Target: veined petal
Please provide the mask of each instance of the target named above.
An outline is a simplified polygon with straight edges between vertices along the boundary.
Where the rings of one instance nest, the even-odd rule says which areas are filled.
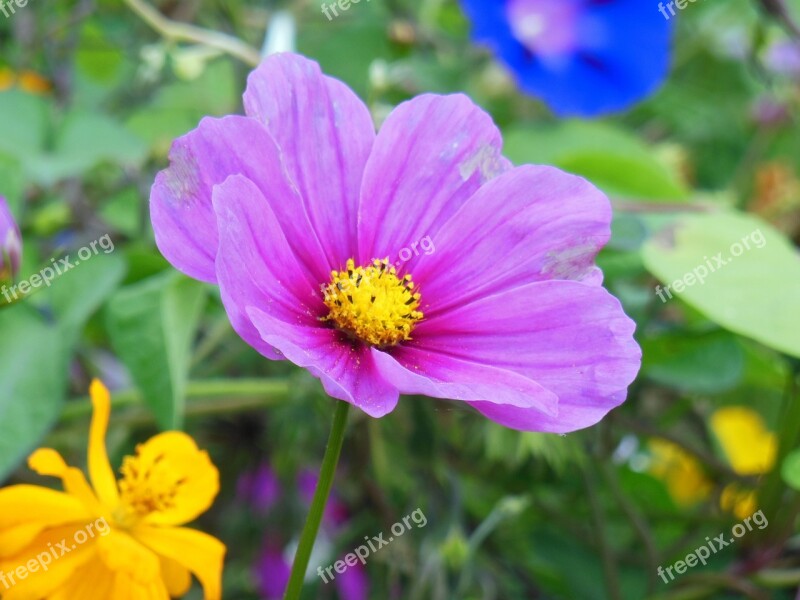
[[[234,329],[245,341],[268,358],[283,359],[282,355],[275,352],[272,346],[263,340],[247,313],[248,307],[268,307],[286,320],[297,319],[309,324],[316,322],[317,317],[325,314],[319,284],[298,261],[288,242],[275,214],[257,187],[243,176],[232,176],[214,190],[214,202],[219,232],[219,248],[216,267],[223,302]]]
[[[485,182],[509,168],[509,164],[501,155],[502,140],[500,133],[489,116],[464,95],[439,96],[427,94],[398,105],[382,125],[365,170],[359,210],[359,244],[361,261],[388,257],[393,260],[402,249],[426,236],[435,236],[439,229],[468,199]]]
[[[110,530],[108,534],[98,540],[97,546],[98,554],[108,569],[116,574],[126,574],[138,583],[147,585],[160,577],[160,561],[158,555],[124,531]]]
[[[0,559],[0,573],[5,573],[7,578],[14,577],[13,584],[7,589],[3,587],[2,600],[29,600],[45,598],[58,589],[73,575],[75,571],[95,554],[96,550],[95,540],[90,539],[84,544],[74,544],[75,534],[84,527],[74,524],[46,529],[38,535],[21,551],[13,555]],[[25,578],[19,578],[18,567],[25,567]],[[29,563],[37,564],[36,570],[32,570],[28,567]]]
[[[424,292],[422,310],[429,319],[455,305],[460,305],[490,294],[498,294],[512,288],[538,281],[569,279],[600,285],[596,276],[595,255],[610,239],[611,206],[605,195],[585,180],[547,166],[523,166],[508,171],[485,184],[440,230],[435,239],[435,250],[430,255],[422,254],[408,261],[408,267]]]
[[[544,281],[519,287],[457,307],[421,323],[415,333],[415,345],[427,350],[516,372],[535,381],[559,397],[558,418],[550,417],[537,410],[487,402],[470,402],[484,415],[508,427],[524,430],[564,433],[592,425],[625,399],[628,386],[637,374],[641,361],[641,351],[633,337],[635,325],[624,313],[618,301],[601,287],[572,281]]]
[[[218,245],[217,219],[211,202],[214,186],[221,184],[230,176],[240,174],[256,184],[280,220],[300,261],[320,278],[327,277],[330,268],[319,240],[308,232],[313,231],[303,202],[287,175],[280,150],[264,126],[254,119],[237,116],[230,116],[220,119],[204,118],[195,130],[175,141],[170,153],[171,166],[158,174],[151,192],[151,218],[159,250],[177,268],[191,277],[216,284],[215,261]]]
[[[162,528],[140,525],[132,532],[137,539],[161,556],[174,560],[195,575],[203,586],[205,600],[220,600],[223,564],[226,548],[219,540],[202,532],[185,528]]]
[[[328,268],[335,268],[348,258],[355,257],[357,252],[356,233],[359,192],[365,165],[375,138],[374,126],[366,105],[342,82],[323,75],[317,63],[299,55],[285,53],[269,56],[250,74],[244,100],[246,114],[264,124],[281,149],[289,176],[299,191],[312,227],[306,234],[318,238],[327,258]]]
[[[119,503],[119,494],[115,476],[109,461],[106,445],[106,435],[110,418],[111,404],[109,392],[102,382],[96,379],[90,384],[90,394],[93,406],[93,414],[90,429],[88,449],[88,468],[93,487],[101,503],[113,510]]]
[[[73,573],[66,582],[51,594],[48,600],[107,600],[114,597],[112,591],[115,580],[115,574],[108,569],[100,557],[96,554]]]
[[[92,514],[108,516],[108,507],[101,505],[82,471],[73,467],[69,467],[59,453],[52,449],[42,448],[34,452],[28,459],[29,467],[40,475],[56,477],[61,479],[66,492],[80,500]]]
[[[88,509],[85,504],[72,495],[42,487],[29,485],[16,485],[0,490],[0,557],[7,556],[20,551],[31,543],[45,529],[73,523],[86,523],[96,517]]]
[[[161,564],[161,576],[168,592],[171,597],[178,598],[182,597],[189,591],[192,581],[190,571],[175,560],[161,556],[160,558]]]
[[[346,401],[358,407],[371,416],[380,417],[392,411],[398,402],[399,392],[380,373],[375,362],[372,349],[352,342],[342,333],[332,329],[284,321],[253,306],[248,313],[263,339],[278,349],[290,360],[299,366],[304,367],[321,380],[326,391],[330,396]]]
[[[534,409],[553,417],[558,416],[558,397],[538,383],[525,376],[510,370],[426,350],[410,343],[395,349],[389,353],[373,350],[375,360],[381,373],[404,394],[420,394],[438,398],[469,401],[485,401],[491,403],[512,405],[519,408]]]

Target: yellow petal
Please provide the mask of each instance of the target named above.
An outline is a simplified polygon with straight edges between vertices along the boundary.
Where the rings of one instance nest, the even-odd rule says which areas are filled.
[[[66,582],[76,570],[93,556],[96,550],[94,540],[88,539],[81,545],[75,541],[75,534],[85,529],[85,525],[68,525],[49,529],[42,532],[23,551],[0,560],[0,571],[4,573],[7,581],[3,585],[9,585],[3,592],[2,600],[37,600],[47,596]]]
[[[171,559],[165,557],[161,557],[161,574],[170,597],[179,598],[185,595],[189,590],[191,586],[191,572],[187,569],[177,562]]]
[[[735,484],[730,484],[724,488],[720,498],[720,504],[721,508],[733,514],[740,519],[745,519],[757,511],[757,497],[754,491],[741,489]]]
[[[108,458],[106,443],[106,436],[110,415],[111,405],[109,392],[102,382],[96,379],[90,384],[90,394],[93,406],[93,414],[90,429],[88,452],[88,464],[90,479],[100,501],[112,511],[119,505],[119,494],[116,479]]]
[[[158,556],[127,533],[122,531],[112,530],[98,540],[98,554],[108,568],[115,573],[127,575],[134,580],[143,584],[148,585],[160,577],[160,562]]]
[[[711,418],[711,427],[733,470],[742,475],[756,475],[765,473],[770,471],[774,465],[777,449],[777,441],[775,435],[767,429],[760,414],[748,408],[742,407],[727,407],[715,411]]]
[[[88,483],[83,472],[76,468],[68,466],[59,453],[52,449],[43,448],[35,451],[29,458],[28,463],[30,468],[40,475],[60,478],[67,493],[79,499],[89,511],[98,516],[108,516],[106,510],[101,506]]]
[[[99,556],[95,556],[77,570],[68,581],[51,595],[47,600],[106,600],[113,599],[112,592],[115,580],[115,574],[107,568]]]
[[[80,500],[65,493],[41,487],[29,485],[17,485],[0,490],[0,558],[16,553],[31,543],[40,532],[48,528],[78,522],[86,522],[95,517]]]
[[[203,586],[205,600],[220,600],[223,565],[226,548],[219,540],[202,532],[185,528],[163,528],[141,525],[132,532],[137,539],[160,555],[175,561],[187,569],[197,577]]]
[[[649,470],[655,476],[664,481],[671,497],[678,505],[692,505],[707,497],[711,489],[711,485],[706,477],[700,464],[690,455],[675,444],[661,439],[653,439],[648,443],[652,454],[652,462]]]
[[[153,525],[182,525],[194,520],[211,506],[219,491],[219,473],[206,452],[199,450],[192,437],[180,432],[166,432],[156,436],[137,448],[137,459],[141,466],[140,471],[150,472],[150,480],[143,488],[149,491],[157,489],[171,497],[170,505],[153,511],[144,518],[144,522]],[[136,485],[130,490],[125,489],[125,497],[137,495]],[[124,479],[122,483],[123,488],[129,487]]]

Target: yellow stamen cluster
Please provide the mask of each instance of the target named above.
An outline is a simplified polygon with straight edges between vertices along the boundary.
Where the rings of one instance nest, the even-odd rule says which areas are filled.
[[[321,319],[331,323],[338,329],[359,340],[376,347],[389,347],[411,338],[410,334],[424,315],[418,309],[420,305],[420,294],[414,290],[411,274],[399,277],[395,268],[389,265],[387,260],[375,260],[366,267],[356,267],[353,259],[348,259],[345,271],[332,271],[331,282],[323,287],[324,302],[330,313]]]
[[[125,456],[121,470],[122,478],[119,482],[121,498],[128,511],[139,517],[145,516],[151,513],[168,510],[175,506],[175,498],[184,480],[177,475],[175,470],[165,465],[163,454],[148,459],[141,455],[137,446],[137,456]]]

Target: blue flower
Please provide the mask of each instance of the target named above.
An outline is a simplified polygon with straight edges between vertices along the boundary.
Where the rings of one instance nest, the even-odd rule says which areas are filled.
[[[671,24],[659,11],[656,3],[645,0],[460,0],[473,25],[473,35],[477,41],[488,45],[510,68],[522,89],[542,99],[559,115],[593,116],[624,109],[654,92],[668,73]]]

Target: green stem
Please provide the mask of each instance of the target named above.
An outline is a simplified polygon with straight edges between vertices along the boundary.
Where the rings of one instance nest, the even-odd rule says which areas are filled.
[[[209,379],[211,380],[194,381],[187,383],[187,415],[213,414],[219,412],[230,412],[261,407],[271,404],[277,398],[285,397],[289,390],[289,382],[285,379]],[[62,413],[61,423],[91,415],[92,407],[90,398],[82,398],[68,402]],[[141,392],[136,389],[131,389],[112,393],[112,409],[143,406],[144,402]]]
[[[299,600],[309,561],[327,502],[332,486],[335,473],[343,444],[349,408],[349,403],[338,401],[332,427],[324,457],[317,485],[309,512],[296,553],[288,585],[283,600]]]

